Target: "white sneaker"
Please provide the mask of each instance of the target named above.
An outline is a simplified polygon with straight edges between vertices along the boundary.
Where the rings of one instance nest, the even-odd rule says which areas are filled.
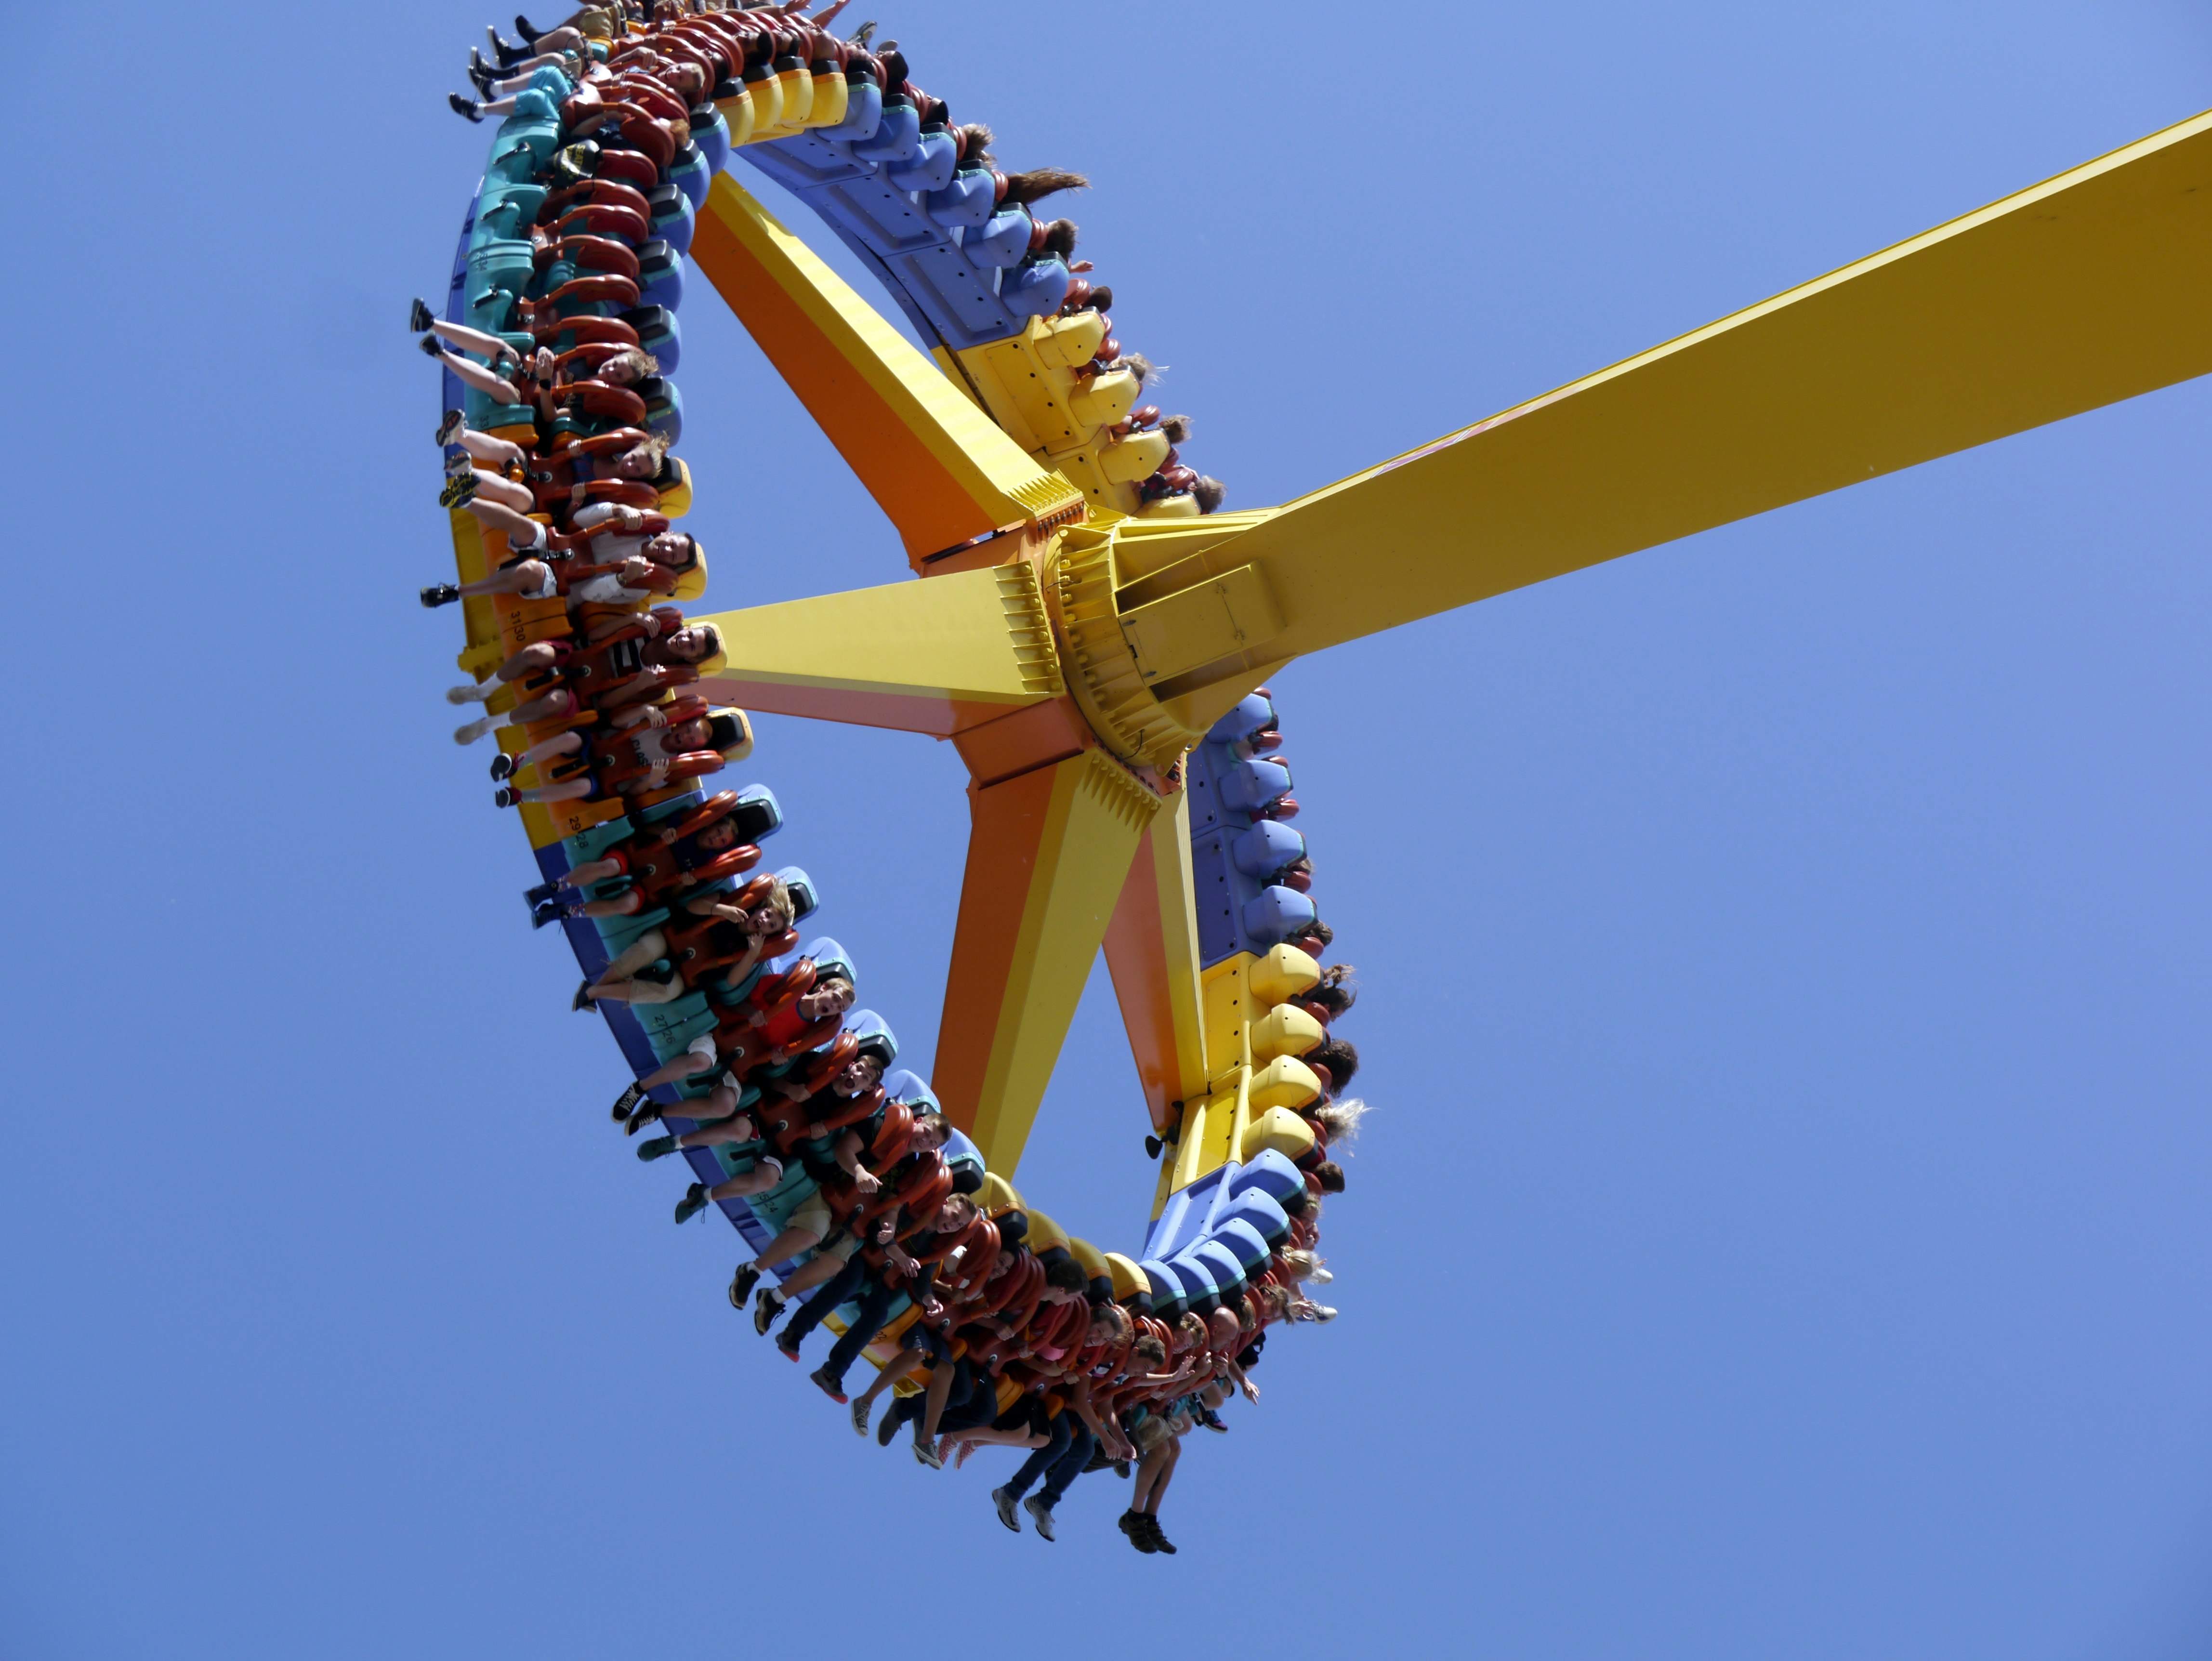
[[[1016,1500],[1007,1488],[1002,1486],[993,1490],[990,1496],[994,1503],[999,1520],[1011,1531],[1020,1533],[1020,1525],[1016,1514]]]
[[[1055,1540],[1051,1507],[1042,1500],[1041,1497],[1033,1495],[1022,1501],[1022,1509],[1027,1512],[1031,1518],[1041,1537],[1048,1542]]]

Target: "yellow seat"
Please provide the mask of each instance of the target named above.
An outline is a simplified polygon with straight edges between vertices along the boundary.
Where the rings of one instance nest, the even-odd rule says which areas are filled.
[[[1143,519],[1193,518],[1201,516],[1195,498],[1188,495],[1169,496],[1145,503],[1137,511],[1137,517]]]
[[[1095,429],[1113,426],[1130,413],[1142,388],[1138,376],[1133,370],[1121,370],[1092,377],[1088,385],[1072,392],[1067,400],[1069,415],[1079,426]]]
[[[811,74],[803,66],[780,72],[775,78],[780,88],[781,107],[777,126],[785,135],[794,133],[805,125],[812,106],[815,82]]]
[[[1135,1261],[1121,1253],[1108,1252],[1103,1255],[1112,1281],[1114,1297],[1117,1301],[1140,1293],[1150,1293],[1150,1281]]]
[[[1171,447],[1166,434],[1154,431],[1133,435],[1102,447],[1098,453],[1098,466],[1104,477],[1114,483],[1133,484],[1149,477],[1164,463]]]
[[[1038,356],[1046,361],[1073,369],[1091,361],[1106,337],[1106,320],[1096,309],[1081,312],[1066,318],[1039,320],[1035,338]]]
[[[1281,1004],[1300,996],[1320,983],[1322,972],[1316,959],[1287,943],[1276,946],[1252,964],[1247,972],[1247,983],[1256,1000],[1262,1005]]]
[[[757,107],[748,90],[742,88],[735,95],[715,100],[715,107],[723,116],[729,129],[732,149],[751,140],[756,130]]]
[[[1269,1061],[1284,1056],[1302,1056],[1326,1042],[1327,1032],[1322,1023],[1305,1010],[1289,1004],[1278,1005],[1249,1027],[1249,1043],[1254,1062]]]
[[[1253,1110],[1302,1107],[1319,1098],[1322,1092],[1318,1076],[1301,1061],[1291,1056],[1279,1056],[1253,1073],[1248,1098]]]
[[[812,77],[811,103],[804,125],[809,128],[836,126],[843,123],[848,110],[848,87],[842,69],[834,69]]]
[[[1311,1152],[1315,1141],[1312,1130],[1297,1114],[1279,1105],[1254,1118],[1244,1131],[1237,1153],[1241,1162],[1249,1163],[1263,1151],[1274,1151],[1294,1161]]]

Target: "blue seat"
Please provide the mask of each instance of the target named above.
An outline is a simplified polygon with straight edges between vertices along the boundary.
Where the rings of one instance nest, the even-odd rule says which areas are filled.
[[[726,166],[732,152],[732,137],[726,118],[711,103],[692,108],[689,116],[692,143],[698,148],[710,173],[721,172]]]
[[[633,389],[646,401],[646,427],[652,432],[665,436],[672,445],[680,441],[683,427],[683,403],[675,383],[660,374],[639,381]]]
[[[1264,1149],[1246,1163],[1230,1182],[1231,1197],[1250,1191],[1258,1191],[1278,1202],[1304,1189],[1304,1177],[1287,1157],[1274,1149]]]
[[[1001,279],[1000,298],[1009,312],[1018,317],[1054,315],[1065,302],[1072,279],[1069,266],[1055,255],[1022,264]]]
[[[655,238],[641,246],[637,251],[640,267],[638,280],[641,304],[665,306],[672,309],[680,307],[684,290],[684,263],[681,254],[664,239]]]
[[[1194,1251],[1185,1251],[1169,1260],[1167,1264],[1183,1288],[1185,1306],[1203,1317],[1220,1305],[1220,1289],[1215,1281],[1212,1268]]]
[[[790,892],[794,908],[793,922],[796,923],[811,915],[818,905],[818,893],[811,878],[803,868],[793,866],[777,870],[774,874],[784,883]]]
[[[1224,804],[1237,812],[1252,813],[1287,794],[1291,788],[1291,776],[1288,767],[1273,761],[1246,760],[1223,770],[1217,776],[1217,787]]]
[[[1255,693],[1246,697],[1228,714],[1217,721],[1206,735],[1207,741],[1222,744],[1239,743],[1271,725],[1276,720],[1273,706],[1266,697]]]
[[[663,306],[641,306],[621,313],[621,320],[629,324],[638,335],[641,348],[656,356],[662,374],[672,373],[680,367],[681,333],[676,313]]]
[[[696,214],[691,200],[677,183],[672,182],[656,186],[647,196],[650,237],[664,240],[679,252],[687,252],[692,242],[696,226]]]
[[[1237,868],[1249,877],[1262,878],[1268,877],[1292,861],[1305,855],[1307,849],[1304,836],[1291,827],[1272,821],[1261,821],[1236,838],[1231,844],[1232,859]]]
[[[801,959],[812,959],[816,965],[817,983],[838,970],[857,987],[857,975],[850,958],[840,943],[831,937],[822,936],[808,941],[789,958],[776,959],[777,963],[787,966]]]
[[[959,143],[951,132],[940,127],[919,135],[917,151],[913,157],[887,165],[884,176],[892,186],[905,192],[933,192],[945,188],[951,181],[957,167]]]
[[[1210,1238],[1233,1254],[1242,1267],[1248,1281],[1264,1272],[1272,1257],[1272,1247],[1256,1226],[1239,1217],[1217,1221]]]
[[[1271,946],[1291,939],[1315,921],[1318,912],[1310,896],[1280,885],[1267,887],[1243,906],[1241,916],[1245,934],[1254,943]]]
[[[878,164],[906,162],[918,155],[921,147],[920,115],[909,101],[881,109],[879,121],[871,137],[851,144],[851,153],[857,160]]]
[[[927,1083],[912,1070],[902,1068],[887,1074],[883,1082],[888,1097],[905,1103],[913,1107],[941,1112],[940,1104]],[[972,1149],[975,1144],[956,1131],[953,1137]],[[947,1142],[948,1156],[951,1143]]]
[[[857,1010],[848,1015],[844,1028],[859,1040],[861,1055],[874,1055],[887,1071],[895,1062],[898,1053],[898,1045],[894,1033],[884,1019],[872,1010]]]
[[[1237,1253],[1218,1239],[1208,1238],[1193,1247],[1188,1255],[1206,1266],[1213,1281],[1218,1293],[1224,1301],[1232,1299],[1243,1290],[1248,1279],[1244,1266]]]
[[[1025,208],[1016,205],[995,211],[981,228],[963,234],[961,248],[971,265],[981,268],[1012,268],[1028,254],[1034,223]]]
[[[776,833],[782,826],[783,818],[777,798],[769,786],[754,782],[739,789],[739,803],[732,816],[740,842],[757,844]]]
[[[543,185],[487,179],[471,229],[470,245],[472,248],[487,241],[504,240],[526,240],[530,226],[534,222],[548,192]]]
[[[818,137],[848,145],[872,138],[878,129],[882,114],[882,91],[872,76],[857,70],[848,74],[848,106],[844,119],[834,126],[818,130]]]
[[[961,167],[945,187],[930,191],[922,206],[932,221],[945,227],[981,228],[990,217],[995,206],[995,185],[990,170],[981,167]]]
[[[700,148],[696,143],[687,143],[678,152],[665,173],[665,181],[675,183],[690,199],[695,210],[702,206],[712,181],[712,173]]]
[[[1232,1191],[1213,1219],[1212,1228],[1218,1235],[1235,1225],[1252,1230],[1270,1249],[1288,1240],[1290,1220],[1276,1200],[1257,1185],[1239,1193]]]
[[[1182,1282],[1168,1264],[1157,1259],[1145,1259],[1138,1265],[1150,1285],[1153,1314],[1171,1324],[1188,1305]]]

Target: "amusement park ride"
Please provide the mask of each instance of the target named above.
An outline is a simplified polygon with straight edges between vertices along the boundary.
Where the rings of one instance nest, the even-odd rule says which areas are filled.
[[[1235,854],[1236,711],[1281,666],[1345,642],[2212,371],[2212,114],[2199,116],[1670,342],[1275,508],[1203,514],[1141,512],[1134,484],[1156,462],[1113,436],[1136,391],[1088,370],[1101,344],[1095,313],[1026,315],[1009,305],[1002,271],[968,259],[907,156],[870,156],[858,92],[817,68],[754,75],[716,99],[720,131],[693,116],[707,169],[693,181],[689,252],[899,532],[911,575],[884,586],[714,615],[726,654],[697,690],[720,703],[949,739],[968,768],[972,830],[930,1086],[995,1173],[1014,1173],[1093,961],[1104,950],[1154,1131],[1167,1142],[1144,1260],[1162,1259],[1193,1237],[1194,1202],[1250,1153],[1268,1108],[1313,1099],[1314,1083],[1279,1007],[1313,983],[1312,962],[1278,942],[1257,878]],[[919,350],[721,167],[738,155],[795,194],[881,278],[929,350]],[[544,874],[553,878],[602,847],[623,804],[581,801],[524,810]],[[559,602],[471,600],[468,667],[481,676],[559,621]],[[490,209],[481,194],[454,267],[449,319],[476,322]],[[678,1019],[618,1011],[617,1035],[641,1074],[689,1042]],[[454,541],[463,578],[480,577],[505,551],[459,511]],[[568,925],[588,972],[623,943],[619,933]]]

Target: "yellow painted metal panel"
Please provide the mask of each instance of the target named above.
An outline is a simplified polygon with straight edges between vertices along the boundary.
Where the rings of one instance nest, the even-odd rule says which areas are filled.
[[[1258,653],[1283,660],[1741,519],[2212,371],[2212,114],[2205,114],[1291,503],[1168,572],[1129,553],[1152,522],[1125,530],[1121,562],[1164,591],[1250,562],[1264,567],[1285,624]],[[1232,660],[1190,673],[1190,683],[1227,678],[1252,666]]]
[[[702,684],[707,697],[754,709],[945,735],[1059,695],[1063,691],[1046,614],[1031,567],[1018,563],[714,615],[708,619],[722,630],[727,666]]]

